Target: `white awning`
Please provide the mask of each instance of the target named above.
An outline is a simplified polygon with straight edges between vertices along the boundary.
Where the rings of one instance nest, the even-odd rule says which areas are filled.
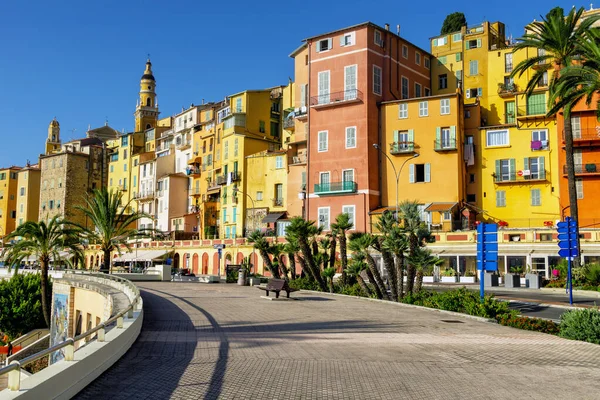
[[[125,253],[120,256],[112,260],[116,262],[145,261],[151,261],[162,258],[167,252],[163,250],[139,250]]]
[[[38,255],[34,254],[33,254],[24,259],[23,261],[28,262],[38,261],[39,257]],[[71,257],[71,254],[67,251],[60,251],[59,253],[59,257],[62,259],[67,259]],[[50,257],[50,261],[54,261],[54,257]]]

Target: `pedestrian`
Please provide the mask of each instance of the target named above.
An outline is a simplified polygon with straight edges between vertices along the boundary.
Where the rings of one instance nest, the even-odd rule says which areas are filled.
[[[13,349],[12,342],[9,341],[8,344],[8,353],[7,355],[9,358],[12,354]]]

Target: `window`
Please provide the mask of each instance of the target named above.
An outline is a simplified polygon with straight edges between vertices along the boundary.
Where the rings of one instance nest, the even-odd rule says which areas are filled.
[[[523,175],[525,179],[533,179],[531,180],[545,179],[545,157],[532,157],[530,158],[524,158],[524,168]]]
[[[467,194],[467,202],[475,203],[476,201],[476,195],[474,194]]]
[[[456,130],[455,125],[451,127],[437,128],[436,137],[436,149],[457,149],[456,142]]]
[[[440,102],[440,114],[442,115],[446,115],[450,114],[450,99],[442,99]]]
[[[326,39],[323,39],[318,41],[317,44],[317,52],[324,52],[330,50],[332,47],[332,39],[330,38]]]
[[[582,134],[581,127],[581,119],[579,115],[577,115],[571,117],[571,121],[573,138],[576,139],[581,139],[581,132]]]
[[[462,34],[460,33],[456,33],[452,35],[452,41],[455,42],[460,42],[462,39]]]
[[[542,92],[542,94],[536,94],[530,95],[527,99],[527,115],[541,115],[546,114],[546,105],[545,96]]]
[[[447,74],[442,74],[438,76],[438,86],[440,90],[442,89],[446,89],[447,87]]]
[[[462,70],[458,70],[455,72],[456,84],[456,88],[461,88],[462,86]]]
[[[426,101],[421,101],[423,102],[419,102],[419,116],[421,117],[428,116],[428,102]]]
[[[465,43],[467,49],[479,48],[482,47],[482,40],[480,39],[472,39],[474,40],[470,40]]]
[[[543,72],[542,76],[539,82],[538,83],[538,87],[547,87],[548,85],[548,72],[546,71],[544,72]]]
[[[380,31],[376,30],[375,29],[374,36],[374,43],[380,46],[383,46],[383,41],[382,36]]]
[[[326,185],[330,183],[330,173],[328,172],[321,172],[320,175],[320,184],[322,185]]]
[[[442,56],[438,57],[438,65],[445,65],[447,62],[447,56]]]
[[[114,173],[114,165],[111,165],[110,168],[110,172],[113,173]]]
[[[481,97],[482,95],[482,88],[474,88],[470,89],[467,89],[466,94],[466,98],[472,98]]]
[[[417,52],[415,52],[415,62],[417,65],[421,65],[421,54]]]
[[[478,60],[471,60],[469,63],[469,75],[471,76],[478,75]]]
[[[401,78],[402,85],[401,89],[402,93],[402,99],[408,99],[409,97],[409,82],[408,78],[404,77]]]
[[[428,88],[426,88],[425,87],[424,92],[425,97],[426,97],[430,96],[430,89]]]
[[[23,213],[24,211],[24,205],[22,202],[20,205],[20,213]]]
[[[345,72],[344,79],[345,86],[344,99],[347,100],[353,100],[357,98],[357,65],[353,65],[344,67],[344,74]]]
[[[399,119],[404,119],[408,118],[408,104],[404,103],[400,104],[399,105]]]
[[[349,218],[349,223],[352,224],[352,228],[349,229],[355,229],[354,223],[355,219],[355,206],[353,205],[344,205],[346,206],[342,206],[342,213],[347,214],[348,214]]]
[[[49,208],[50,210],[54,209],[54,202],[55,201],[51,200],[49,202]]]
[[[223,220],[226,224],[228,222],[227,217],[227,209],[225,208],[223,208]]]
[[[263,192],[261,191],[257,191],[256,196],[256,200],[258,201],[262,201],[263,199]]]
[[[505,53],[505,73],[511,73],[513,70],[513,56],[512,52],[507,52],[509,53]]]
[[[121,146],[124,147],[128,145],[128,136],[125,136],[121,137]]]
[[[301,107],[305,107],[308,102],[307,100],[308,94],[308,85],[306,84],[302,85],[301,86],[301,94],[300,105]]]
[[[402,56],[407,59],[408,57],[408,47],[405,45],[403,45],[402,48]]]
[[[283,156],[276,156],[276,169],[280,169],[283,168]]]
[[[509,130],[488,130],[486,133],[486,147],[499,146],[509,146]]]
[[[330,230],[330,207],[319,207],[318,210],[318,226],[322,228],[325,232],[326,231]]]
[[[133,178],[133,187],[136,187],[137,185],[137,176],[134,175]]]
[[[259,123],[259,132],[261,133],[265,133],[266,131],[265,125],[265,121],[260,120]]]
[[[322,131],[318,132],[318,152],[323,152],[328,150],[328,131]]]
[[[355,43],[355,34],[354,32],[350,32],[343,35],[340,39],[340,45],[341,47],[354,45]]]
[[[412,149],[414,146],[414,130],[409,130],[407,131],[394,131],[394,136],[393,138],[394,142],[393,151],[400,151]]]
[[[348,127],[345,129],[346,135],[346,148],[356,148],[356,127]]]
[[[444,37],[436,38],[438,39],[433,39],[433,45],[434,47],[438,46],[442,46],[446,44],[447,42],[447,38],[445,35]]]
[[[330,71],[322,71],[318,73],[318,104],[327,104],[330,102],[330,98],[329,94],[330,90]]]
[[[539,57],[545,57],[546,53],[545,49],[538,48],[537,51],[538,58]],[[538,64],[546,64],[546,60],[545,58],[539,61],[538,60]]]
[[[445,211],[442,216],[442,219],[445,221],[450,221],[452,220],[452,216],[451,212]]]
[[[418,98],[422,96],[422,88],[421,84],[417,83],[415,83],[415,97]]]
[[[531,150],[548,150],[548,129],[540,129],[538,130],[532,130],[532,137]]]
[[[541,206],[541,190],[539,189],[531,189],[530,192],[531,206]]]
[[[503,190],[499,190],[501,191],[496,191],[496,206],[499,207],[506,207],[506,192]]]
[[[280,135],[280,127],[279,122],[270,121],[270,135],[276,138],[278,138]]]
[[[226,141],[224,144],[224,160],[227,160],[228,158],[229,151],[228,147],[228,143],[230,142]]]
[[[458,62],[462,61],[462,53],[458,52],[460,53],[456,53],[455,55],[455,59],[457,63]]]
[[[279,206],[283,206],[283,184],[279,183],[277,184],[275,184],[275,204]]]
[[[583,199],[584,197],[583,185],[583,181],[581,178],[577,178],[575,184],[576,182],[576,187],[577,199]]]
[[[25,187],[21,187],[20,190],[20,196],[24,196],[25,194]]]
[[[469,174],[469,183],[475,183],[475,174]]]
[[[516,102],[512,101],[510,102],[506,102],[505,105],[505,120],[507,124],[511,124],[515,123],[515,103]]]
[[[429,163],[425,164],[409,164],[409,183],[427,183],[431,181],[430,172],[430,164]]]
[[[424,57],[424,65],[426,69],[430,69],[430,59],[428,57]]]
[[[515,159],[501,159],[495,161],[495,179],[497,182],[512,181],[516,181],[516,174]]]
[[[234,143],[234,157],[237,157],[238,155],[238,138],[235,138]]]
[[[123,171],[125,171],[126,173],[127,169],[127,164],[124,164],[123,167]]]
[[[377,95],[381,95],[382,72],[381,68],[375,65],[373,65],[373,93]]]
[[[347,169],[342,171],[342,181],[345,182],[354,182],[354,170],[352,169]]]
[[[237,207],[233,207],[232,210],[232,221],[233,223],[237,222]]]
[[[243,112],[242,111],[242,98],[237,98],[236,101],[235,108],[234,112],[239,113]]]

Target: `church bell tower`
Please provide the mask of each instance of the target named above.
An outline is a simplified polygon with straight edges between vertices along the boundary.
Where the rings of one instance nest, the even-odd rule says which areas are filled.
[[[144,74],[142,76],[140,82],[140,87],[139,98],[136,106],[136,110],[134,114],[135,118],[135,132],[141,132],[156,127],[159,113],[158,108],[157,96],[155,90],[156,86],[156,82],[152,72],[152,65],[149,58],[146,63]]]

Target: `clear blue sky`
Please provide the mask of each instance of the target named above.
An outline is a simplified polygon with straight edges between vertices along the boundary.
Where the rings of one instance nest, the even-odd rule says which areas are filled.
[[[65,1],[29,0],[25,1],[4,1],[0,6],[0,118],[2,122],[0,148],[0,166],[23,165],[27,159],[35,162],[43,150],[49,121],[56,116],[60,123],[62,141],[84,136],[88,125],[99,127],[108,118],[109,125],[118,130],[132,131],[134,110],[147,52],[151,55],[162,117],[179,112],[182,106],[219,99],[242,90],[263,88],[287,83],[289,77],[293,77],[293,62],[288,56],[306,37],[366,21],[380,24],[401,25],[401,36],[428,50],[428,38],[438,34],[445,16],[454,11],[464,12],[470,25],[485,21],[503,21],[507,26],[507,34],[522,35],[524,25],[556,5],[569,9],[575,3],[562,1],[554,4],[539,0],[520,1],[516,7],[505,2],[368,0],[328,1],[243,1],[235,0],[211,2],[193,1],[145,1],[135,0]]]

